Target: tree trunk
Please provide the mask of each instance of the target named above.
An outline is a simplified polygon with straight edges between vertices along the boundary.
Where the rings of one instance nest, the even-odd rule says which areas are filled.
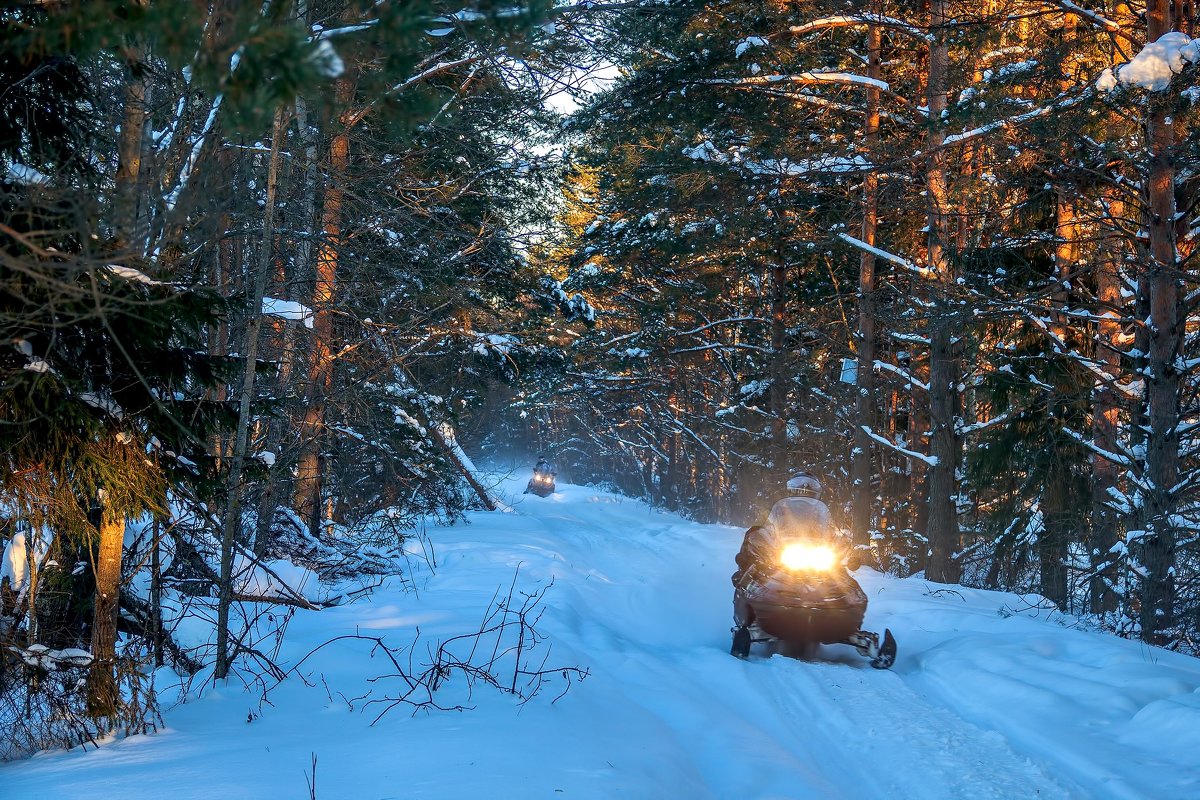
[[[1093,502],[1090,547],[1093,574],[1089,583],[1090,611],[1096,615],[1116,610],[1114,555],[1110,552],[1117,541],[1119,516],[1111,507],[1110,491],[1118,488],[1119,468],[1116,462],[1095,452],[1091,457]],[[1097,357],[1110,381],[1117,381],[1120,371],[1119,341],[1121,336],[1121,324],[1118,320],[1118,311],[1124,304],[1121,295],[1120,262],[1121,253],[1116,236],[1107,236],[1102,243],[1102,250],[1096,275],[1096,291],[1102,319],[1097,325]],[[1093,390],[1093,412],[1092,435],[1096,447],[1103,452],[1115,453],[1118,447],[1119,398],[1111,385],[1098,380]],[[1109,195],[1108,214],[1118,219],[1123,215],[1124,203],[1113,192]]]
[[[771,267],[770,286],[770,346],[771,350],[769,404],[771,416],[772,443],[773,447],[772,462],[777,473],[791,466],[780,462],[787,452],[787,434],[785,418],[786,397],[784,367],[784,348],[786,324],[787,268],[782,250],[777,250],[775,260]]]
[[[216,638],[217,655],[214,677],[221,680],[227,676],[230,666],[228,622],[233,593],[233,544],[241,519],[241,476],[248,448],[251,407],[255,392],[255,377],[262,313],[262,300],[271,263],[271,253],[274,236],[273,226],[279,162],[287,127],[284,108],[280,105],[275,115],[267,182],[260,255],[252,287],[243,351],[244,362],[235,440],[231,455],[225,512],[222,523],[221,555]]]
[[[1060,370],[1051,382],[1055,388],[1048,390],[1046,430],[1048,439],[1044,455],[1048,462],[1041,500],[1043,530],[1037,545],[1039,561],[1041,594],[1065,611],[1068,601],[1068,578],[1066,567],[1072,514],[1068,502],[1071,464],[1059,455],[1068,404],[1071,380],[1066,370]],[[1057,338],[1069,346],[1073,345],[1070,328],[1065,312],[1070,303],[1069,285],[1079,258],[1079,233],[1075,210],[1068,197],[1060,189],[1056,199],[1055,289],[1051,294],[1051,329]]]
[[[311,305],[313,312],[313,350],[308,372],[304,414],[299,429],[301,448],[297,469],[294,497],[295,508],[314,536],[320,536],[322,481],[322,443],[325,424],[327,398],[332,387],[334,360],[334,300],[337,281],[338,261],[342,244],[342,228],[349,160],[350,111],[345,110],[338,121],[339,129],[330,142],[328,176],[321,217],[322,238],[317,250],[315,290]],[[346,109],[352,98],[354,84],[348,70],[336,81],[336,96],[339,107]]]
[[[1178,369],[1183,335],[1179,291],[1180,273],[1177,262],[1175,177],[1176,139],[1169,107],[1172,98],[1162,93],[1151,93],[1147,133],[1150,160],[1148,182],[1150,257],[1142,278],[1148,286],[1150,309],[1148,378],[1149,432],[1146,451],[1146,528],[1136,550],[1144,569],[1141,590],[1141,634],[1144,641],[1159,642],[1161,632],[1174,623],[1174,571],[1176,540],[1173,518],[1176,512],[1179,469],[1180,374]],[[1153,42],[1176,27],[1169,0],[1150,0],[1147,4],[1147,40]]]
[[[871,524],[874,494],[872,486],[873,472],[872,441],[865,428],[873,429],[875,424],[875,392],[874,365],[877,350],[874,299],[876,281],[874,254],[865,250],[860,253],[860,265],[858,295],[858,327],[856,341],[857,368],[856,373],[855,426],[851,459],[852,514],[851,525],[854,544],[861,551],[868,552],[871,542]],[[872,170],[863,177],[863,215],[860,238],[869,245],[875,245],[878,219],[878,174]],[[866,118],[863,132],[864,150],[872,161],[876,156],[874,147],[880,120],[878,87],[867,88]],[[868,77],[878,79],[880,75],[881,34],[878,25],[868,28]]]
[[[316,206],[317,168],[316,162],[317,148],[311,131],[308,106],[302,98],[296,98],[295,115],[298,138],[304,144],[303,159],[291,158],[291,165],[296,173],[302,169],[302,199],[298,216],[301,234],[294,246],[295,282],[304,282],[313,272],[312,254],[313,224]],[[290,463],[282,458],[283,438],[289,417],[269,419],[266,448],[277,456],[276,463],[269,468],[259,500],[254,541],[254,554],[260,557],[265,554],[282,484],[283,492],[287,491],[286,477]],[[292,387],[298,347],[297,325],[284,323],[281,339],[281,349],[276,384],[276,397],[282,399],[288,396]],[[278,276],[280,286],[286,286],[288,277],[282,267]],[[305,20],[305,4],[298,4],[300,18]]]
[[[118,248],[140,251],[138,228],[143,137],[146,115],[146,82],[140,77],[142,54],[142,48],[131,45],[127,47],[126,62],[129,74],[123,89],[124,103],[121,130],[118,141],[118,164],[115,176],[115,230]]]
[[[91,642],[92,663],[89,670],[88,687],[89,712],[96,719],[115,718],[120,702],[116,671],[116,655],[117,627],[125,525],[124,515],[106,506],[102,509],[95,563],[93,565],[95,580],[94,611]]]
[[[931,30],[933,37],[929,50],[928,94],[929,128],[926,150],[929,154],[926,175],[928,210],[928,259],[936,296],[930,327],[930,452],[936,462],[929,467],[929,508],[928,531],[930,554],[925,573],[930,580],[953,583],[958,581],[960,573],[956,557],[960,536],[956,506],[958,490],[957,473],[959,446],[956,424],[958,369],[953,338],[955,328],[950,295],[954,285],[954,267],[945,247],[949,240],[948,197],[942,113],[947,107],[949,56],[946,26],[949,20],[949,0],[932,0],[931,5]]]
[[[154,523],[151,557],[151,584],[150,591],[151,635],[153,647],[155,667],[161,667],[165,664],[164,655],[164,634],[162,608],[161,527],[160,521],[156,519]]]

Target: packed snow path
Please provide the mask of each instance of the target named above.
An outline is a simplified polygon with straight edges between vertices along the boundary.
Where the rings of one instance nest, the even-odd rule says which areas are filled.
[[[0,768],[0,793],[6,800],[108,796],[127,798],[308,798],[305,776],[315,753],[317,798],[1197,798],[1200,789],[1200,661],[1072,627],[1072,620],[1032,608],[1025,598],[888,578],[865,568],[857,575],[871,599],[866,625],[895,632],[901,653],[893,671],[875,671],[849,648],[825,646],[817,663],[775,656],[739,661],[728,655],[732,564],[741,531],[690,522],[629,499],[584,487],[564,486],[546,500],[517,494],[524,483],[513,480],[501,487],[514,497],[514,513],[471,514],[470,524],[430,530],[438,567],[417,577],[417,593],[389,585],[351,605],[295,617],[279,657],[290,664],[335,635],[360,632],[403,646],[419,624],[424,642],[474,630],[496,589],[506,590],[519,566],[518,589],[532,590],[553,580],[538,629],[553,642],[549,665],[586,667],[592,674],[555,703],[561,680],[524,706],[489,688],[476,689],[472,712],[419,714],[396,708],[372,726],[380,707],[364,707],[363,694],[387,694],[386,682],[369,680],[390,671],[363,641],[345,640],[320,651],[303,666],[315,686],[289,678],[260,705],[258,687],[222,686],[166,711],[166,730],[69,753],[50,753]]]

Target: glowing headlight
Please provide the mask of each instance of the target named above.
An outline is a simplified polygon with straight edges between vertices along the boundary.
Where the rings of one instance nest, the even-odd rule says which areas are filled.
[[[792,570],[827,570],[832,568],[835,562],[835,554],[829,546],[793,543],[786,546],[781,553],[780,560],[785,567]]]

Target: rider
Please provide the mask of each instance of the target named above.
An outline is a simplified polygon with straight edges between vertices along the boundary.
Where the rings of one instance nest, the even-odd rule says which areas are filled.
[[[544,455],[539,455],[539,458],[534,468],[534,476],[540,476],[545,475],[551,477],[555,476],[555,471],[552,463],[548,461]]]
[[[735,586],[743,573],[753,564],[772,559],[778,554],[782,538],[801,538],[831,542],[836,538],[829,508],[820,500],[823,488],[819,480],[810,473],[802,471],[792,476],[787,483],[788,496],[775,503],[768,515],[766,526],[755,525],[746,531],[741,549],[736,557],[738,569],[732,577]]]

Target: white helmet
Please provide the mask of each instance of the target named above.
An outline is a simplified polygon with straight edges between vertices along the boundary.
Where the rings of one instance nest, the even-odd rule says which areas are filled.
[[[798,472],[789,479],[787,483],[788,494],[791,496],[820,498],[823,490],[821,483],[815,476],[807,472]]]

